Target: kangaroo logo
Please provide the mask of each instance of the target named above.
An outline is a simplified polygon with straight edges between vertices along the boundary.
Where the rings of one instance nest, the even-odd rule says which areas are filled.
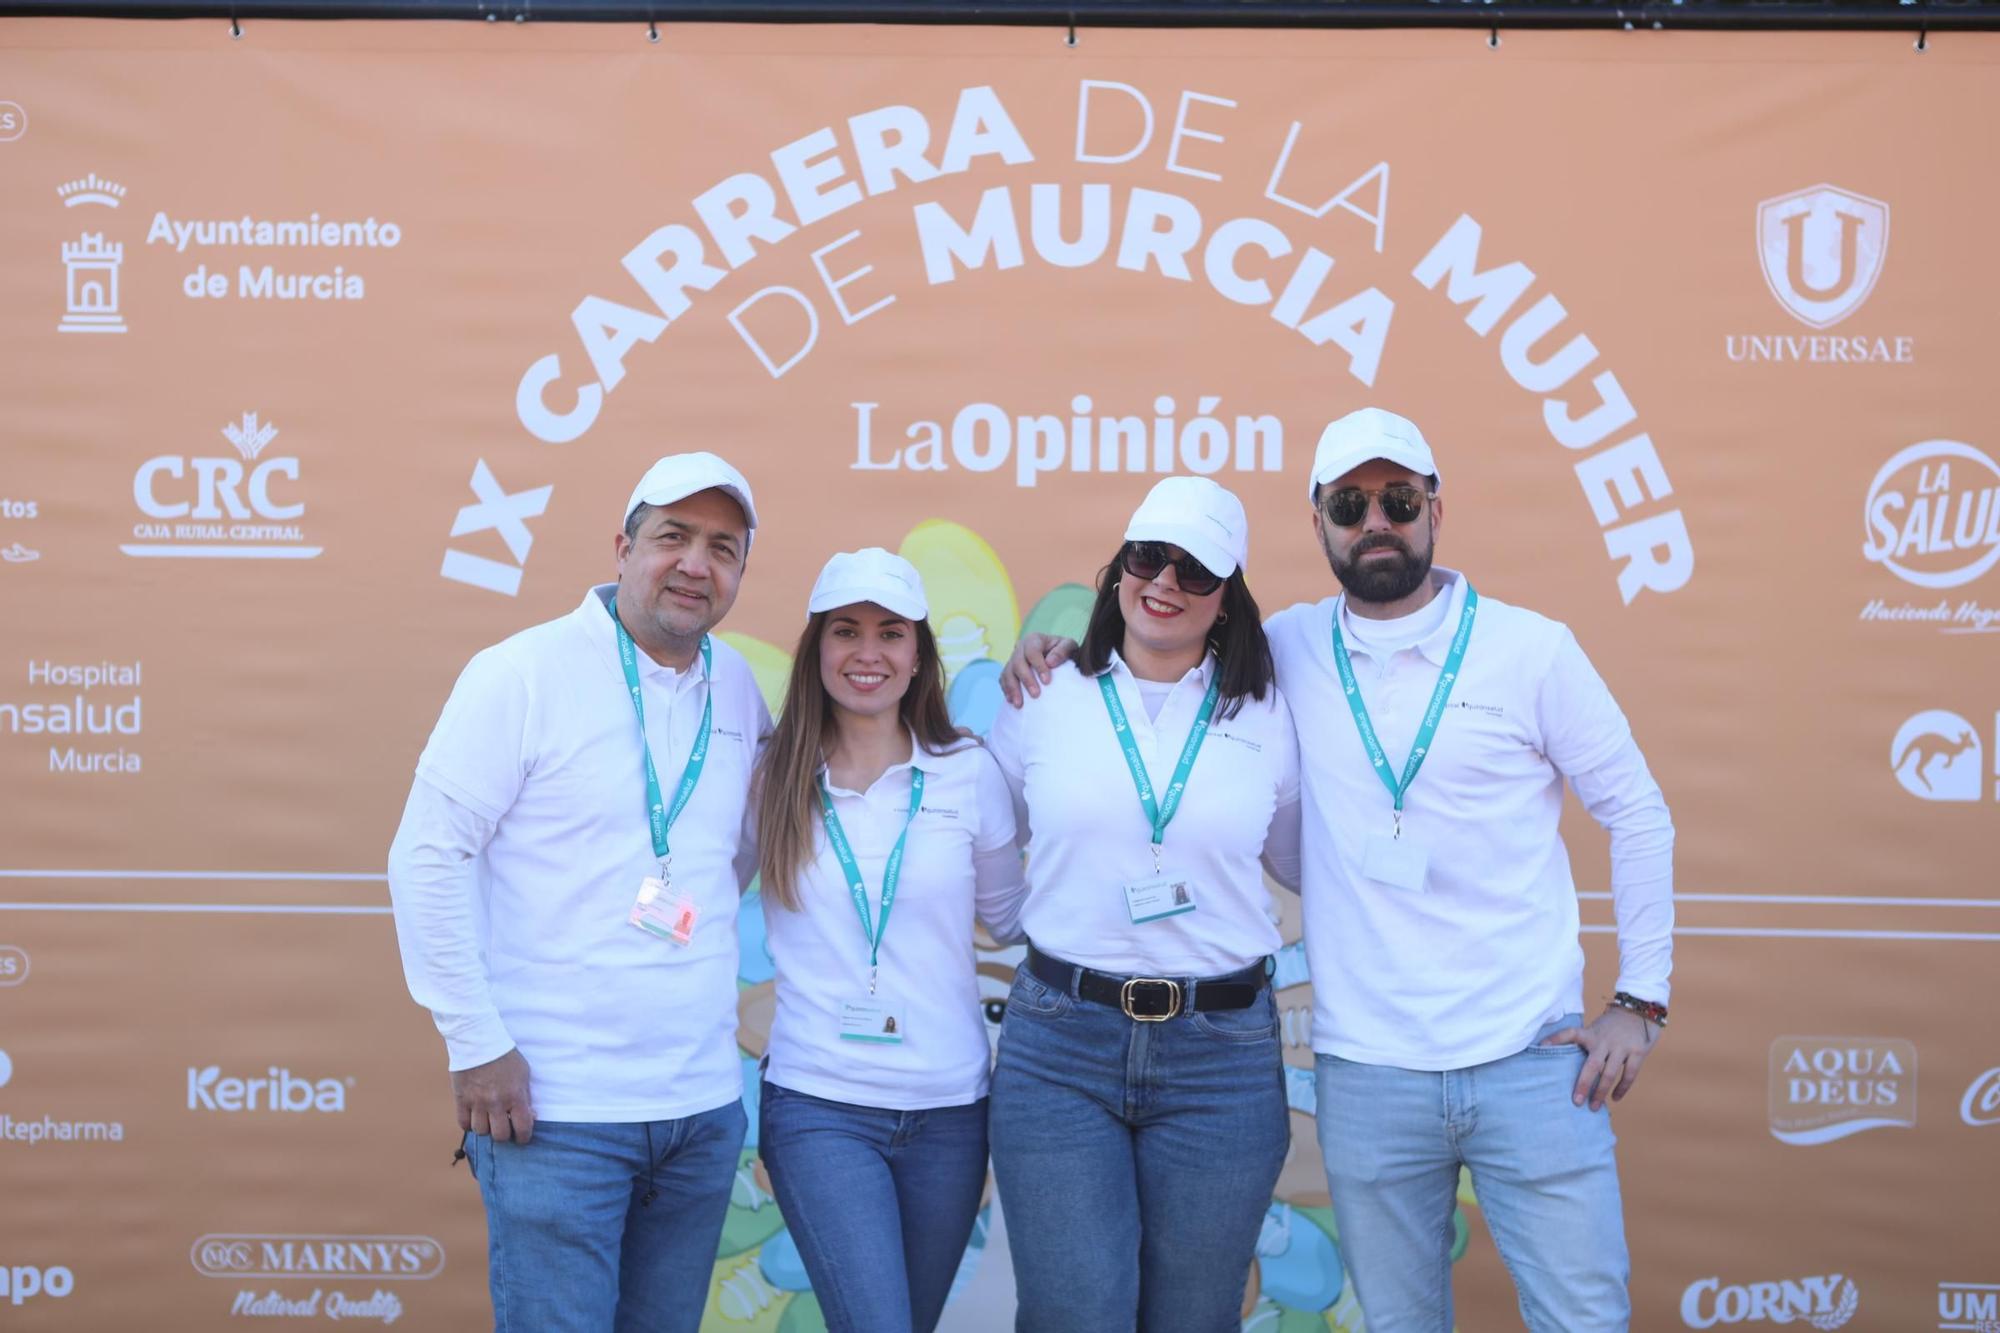
[[[1949,711],[1933,710],[1918,714],[1905,722],[1894,738],[1890,754],[1892,770],[1901,786],[1913,795],[1932,801],[1976,801],[1980,799],[1983,776],[1983,751],[1976,729],[1962,717]]]
[[[1853,314],[1869,296],[1883,268],[1889,236],[1890,211],[1888,204],[1825,183],[1762,202],[1758,207],[1757,232],[1758,249],[1764,276],[1774,296],[1794,316],[1812,328],[1827,329]]]

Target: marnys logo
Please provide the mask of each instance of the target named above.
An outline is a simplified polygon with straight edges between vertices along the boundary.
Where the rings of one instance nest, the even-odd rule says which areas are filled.
[[[1975,802],[1981,799],[1984,782],[1984,761],[1981,739],[1974,725],[1960,714],[1945,710],[1927,710],[1911,717],[1898,729],[1890,748],[1891,768],[1899,784],[1910,794],[1929,801]],[[2000,715],[1996,715],[1996,728],[2000,730]]]
[[[1962,1333],[2000,1333],[2000,1284],[1940,1282],[1938,1286],[1938,1329]]]
[[[74,1290],[74,1275],[69,1268],[59,1265],[40,1267],[29,1265],[8,1265],[0,1262],[0,1297],[5,1297],[10,1304],[18,1306],[40,1294],[59,1299],[66,1297]]]
[[[228,1112],[269,1111],[293,1113],[316,1112],[345,1112],[347,1093],[353,1087],[354,1079],[321,1078],[316,1080],[293,1075],[289,1069],[271,1066],[262,1077],[222,1077],[219,1065],[189,1067],[187,1071],[187,1109]]]
[[[1961,1119],[1968,1125],[1978,1127],[2000,1124],[2000,1067],[1994,1067],[1979,1075],[1967,1089],[1960,1106]]]
[[[1826,330],[1850,317],[1866,302],[1882,273],[1889,239],[1890,207],[1884,202],[1824,182],[1761,202],[1757,207],[1756,248],[1763,275],[1772,294],[1791,316],[1815,330]],[[1909,363],[1914,361],[1914,339],[1908,335],[1727,335],[1726,352],[1731,361],[1799,361],[1817,363]]]
[[[1680,1310],[1685,1326],[1699,1330],[1756,1320],[1786,1325],[1801,1319],[1821,1330],[1839,1329],[1849,1322],[1858,1308],[1858,1291],[1854,1283],[1839,1273],[1782,1281],[1723,1286],[1718,1278],[1707,1278],[1691,1284],[1683,1294]]]
[[[1771,1046],[1769,1082],[1770,1130],[1779,1141],[1801,1146],[1822,1144],[1876,1128],[1916,1126],[1917,1049],[1907,1040],[1836,1037],[1781,1037]]]
[[[322,547],[305,545],[298,521],[305,513],[305,504],[273,493],[274,479],[295,484],[300,480],[300,460],[295,456],[261,456],[280,432],[254,412],[245,412],[239,421],[225,425],[220,431],[239,457],[162,454],[144,461],[133,477],[133,500],[146,519],[133,525],[132,535],[144,543],[120,545],[124,555],[146,558],[310,559],[320,555]]]
[[[1864,557],[1914,587],[1938,590],[1957,588],[1982,578],[2000,564],[2000,464],[1976,447],[1956,440],[1934,439],[1906,446],[1876,472],[1864,503]],[[1860,619],[1923,622],[1949,633],[2000,632],[2000,607],[1982,607],[1977,601],[1940,599],[1933,605],[1893,604],[1877,598],[1864,607]]]
[[[318,1278],[359,1276],[382,1280],[426,1280],[436,1277],[444,1268],[445,1250],[433,1237],[417,1235],[364,1235],[210,1234],[199,1237],[190,1248],[190,1262],[205,1277],[232,1279],[257,1278]]]

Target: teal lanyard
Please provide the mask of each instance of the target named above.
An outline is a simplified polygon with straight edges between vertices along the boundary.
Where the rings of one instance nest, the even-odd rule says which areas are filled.
[[[644,763],[650,829],[654,853],[659,860],[662,880],[668,879],[671,854],[667,835],[688,803],[705,766],[711,736],[713,695],[712,650],[709,638],[704,635],[699,646],[706,680],[706,701],[699,730],[671,808],[666,808],[646,733],[636,645],[618,617],[615,607],[607,606],[616,627],[620,661],[637,719]]]
[[[1339,608],[1334,611],[1332,632],[1333,654],[1343,689],[1369,760],[1392,797],[1395,814],[1395,835],[1399,837],[1405,796],[1431,748],[1445,705],[1460,673],[1474,623],[1479,597],[1468,581],[1458,626],[1399,781],[1396,777],[1362,700],[1339,625]]]
[[[925,773],[912,767],[910,802],[904,826],[886,862],[877,921],[871,925],[868,909],[867,893],[859,865],[836,812],[824,775],[820,779],[819,790],[823,819],[830,846],[844,873],[862,928],[870,946],[870,995],[875,993],[880,947],[888,925],[896,894],[909,828],[919,810],[925,785]]]
[[[1187,780],[1207,734],[1210,719],[1217,705],[1220,691],[1220,665],[1211,666],[1211,681],[1182,750],[1164,801],[1158,801],[1144,761],[1131,734],[1131,727],[1109,670],[1097,678],[1104,701],[1143,809],[1152,827],[1151,839],[1156,873],[1160,867],[1161,847],[1166,829],[1176,813],[1184,795]]]

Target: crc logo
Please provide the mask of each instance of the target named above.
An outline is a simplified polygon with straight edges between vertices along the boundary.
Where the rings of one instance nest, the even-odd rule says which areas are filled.
[[[1823,1144],[1875,1128],[1916,1125],[1917,1050],[1907,1040],[1836,1037],[1782,1037],[1772,1044],[1770,1059],[1769,1108],[1771,1133],[1780,1141],[1801,1146]]]
[[[1691,1329],[1708,1329],[1720,1325],[1759,1321],[1782,1324],[1803,1320],[1821,1331],[1841,1328],[1849,1322],[1858,1308],[1858,1290],[1852,1281],[1837,1273],[1792,1280],[1724,1286],[1714,1277],[1692,1283],[1683,1294],[1680,1311],[1684,1324]]]
[[[1928,801],[1979,801],[1984,783],[1984,761],[1981,739],[1973,724],[1957,713],[1944,710],[1928,710],[1910,717],[1897,732],[1890,748],[1891,769],[1900,785],[1911,794]]]
[[[45,1268],[28,1265],[0,1265],[0,1297],[5,1297],[10,1304],[18,1306],[37,1296],[44,1295],[58,1299],[66,1297],[74,1290],[74,1277],[71,1269],[58,1265]]]
[[[1830,328],[1854,313],[1867,299],[1881,273],[1889,238],[1890,210],[1888,204],[1825,183],[1759,203],[1757,217],[1757,243],[1764,276],[1774,296],[1798,320],[1816,329]]]
[[[1979,1075],[1967,1089],[1961,1102],[1960,1111],[1962,1120],[1968,1125],[1976,1127],[2000,1124],[2000,1067],[1994,1067]]]
[[[429,1280],[444,1269],[444,1247],[432,1237],[416,1235],[360,1235],[210,1234],[199,1237],[190,1248],[190,1260],[196,1271],[206,1277],[232,1279],[311,1277],[364,1277],[380,1280]]]
[[[1938,1286],[1938,1329],[1976,1333],[2000,1333],[2000,1284],[1940,1282]]]
[[[287,1068],[270,1067],[263,1077],[222,1077],[219,1066],[187,1068],[187,1109],[232,1113],[252,1111],[339,1113],[346,1109],[346,1095],[353,1085],[353,1079],[322,1078],[317,1080],[293,1075]]]
[[[142,541],[120,546],[126,555],[138,557],[304,559],[320,555],[321,547],[307,546],[297,521],[305,514],[305,504],[295,496],[302,469],[297,456],[262,456],[280,432],[253,412],[245,412],[240,421],[224,426],[220,432],[236,451],[236,456],[158,455],[143,462],[133,476],[133,501],[145,520],[135,524],[131,534]]]
[[[16,946],[0,946],[0,989],[20,985],[28,978],[31,968],[31,961],[26,951]],[[0,1083],[5,1083],[4,1078],[0,1078]]]
[[[1864,506],[1864,557],[1916,586],[1937,589],[1961,586],[1982,576],[2000,562],[2000,465],[1974,446],[1940,438],[1910,445],[1889,459],[1875,475]]]

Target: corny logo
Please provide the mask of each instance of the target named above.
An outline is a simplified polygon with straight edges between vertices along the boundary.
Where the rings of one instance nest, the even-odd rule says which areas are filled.
[[[1848,1324],[1859,1306],[1858,1291],[1853,1281],[1838,1274],[1725,1286],[1714,1276],[1693,1283],[1684,1291],[1680,1311],[1684,1324],[1690,1329],[1705,1329],[1754,1321],[1788,1324],[1800,1319],[1819,1330],[1835,1330]]]

